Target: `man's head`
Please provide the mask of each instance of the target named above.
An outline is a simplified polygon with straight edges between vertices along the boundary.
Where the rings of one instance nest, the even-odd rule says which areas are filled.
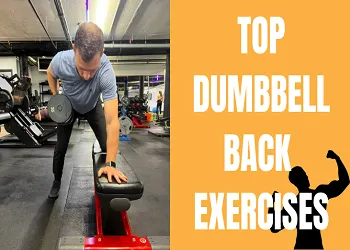
[[[298,166],[295,167],[290,170],[289,174],[289,178],[290,182],[296,186],[299,190],[302,189],[306,189],[310,187],[310,185],[308,177],[302,167]]]
[[[73,47],[76,59],[76,67],[80,75],[84,80],[88,80],[92,78],[96,72],[100,64],[100,60],[102,55],[104,51],[104,36],[102,31],[96,24],[88,22],[90,23],[84,23],[80,25],[76,33],[74,42]]]

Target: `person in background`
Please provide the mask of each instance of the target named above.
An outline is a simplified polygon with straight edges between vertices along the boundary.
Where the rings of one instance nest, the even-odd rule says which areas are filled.
[[[40,110],[37,114],[34,115],[35,120],[40,121],[38,122],[45,121],[51,121],[50,117],[49,116],[48,111],[45,107],[41,109]]]
[[[160,115],[162,112],[161,107],[162,109],[163,96],[161,91],[159,91],[159,95],[157,97],[157,113],[158,115],[158,111]],[[159,108],[159,111],[158,110]]]

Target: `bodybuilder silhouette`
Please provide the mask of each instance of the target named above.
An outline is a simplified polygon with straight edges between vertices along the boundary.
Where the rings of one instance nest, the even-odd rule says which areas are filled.
[[[299,200],[299,193],[311,193],[312,199],[318,193],[325,193],[329,200],[338,196],[346,189],[350,182],[348,173],[346,169],[339,156],[331,150],[329,150],[326,157],[332,159],[336,160],[338,168],[338,172],[339,180],[335,180],[331,182],[327,185],[320,185],[314,190],[310,189],[310,185],[308,177],[302,167],[299,166],[293,167],[289,174],[289,179],[292,184],[295,185],[299,192],[297,196],[297,200]],[[307,230],[303,229],[299,229],[299,221],[297,227],[297,236],[295,245],[293,249],[323,249],[322,239],[320,230],[312,226],[312,229]],[[312,208],[311,214],[306,215],[306,222],[312,222],[314,216],[319,215],[317,211],[313,206],[313,200],[306,201],[306,206]],[[291,205],[294,209],[298,215],[298,222],[299,220],[299,203],[293,204],[292,202]],[[271,232],[276,233],[284,229],[282,222],[281,229],[276,229],[274,223],[271,228]],[[290,216],[285,210],[284,207],[281,212],[281,216]],[[274,213],[274,207],[269,208],[269,213]],[[327,204],[323,204],[323,205],[326,210]],[[274,194],[278,192],[275,191]]]

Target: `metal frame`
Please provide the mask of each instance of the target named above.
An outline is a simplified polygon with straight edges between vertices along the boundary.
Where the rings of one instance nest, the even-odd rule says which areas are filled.
[[[170,250],[170,239],[168,236],[164,236],[142,237],[134,235],[131,228],[128,217],[127,212],[125,211],[120,212],[124,229],[125,235],[119,236],[105,236],[103,233],[102,224],[102,220],[101,207],[100,200],[97,194],[95,188],[95,198],[96,220],[96,228],[97,234],[93,237],[64,237],[59,240],[58,250],[78,250],[76,249],[84,250],[102,250],[106,249],[113,250],[159,250]]]

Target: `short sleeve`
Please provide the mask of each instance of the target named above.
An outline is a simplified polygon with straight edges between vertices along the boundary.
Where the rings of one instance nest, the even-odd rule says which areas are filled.
[[[101,76],[101,80],[100,78],[101,84],[101,88],[102,98],[104,102],[118,98],[117,90],[118,92],[118,90],[116,82],[116,78],[112,65],[108,65],[105,69],[105,70]]]
[[[62,54],[62,52],[58,52],[60,53],[57,53],[51,61],[50,63],[50,67],[52,74],[54,78],[59,79],[60,74],[59,71],[60,61]]]

